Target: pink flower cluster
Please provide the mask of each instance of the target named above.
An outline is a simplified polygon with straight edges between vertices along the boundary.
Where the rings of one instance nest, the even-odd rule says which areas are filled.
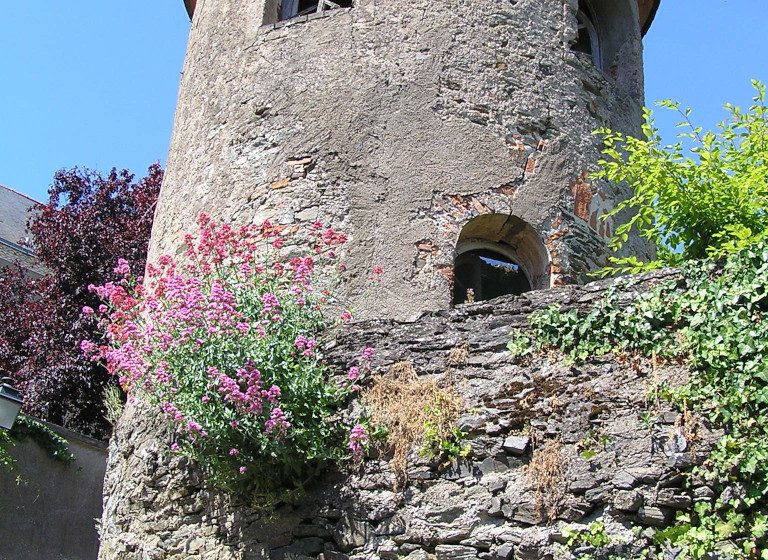
[[[282,435],[284,435],[291,425],[287,420],[283,411],[278,407],[272,409],[269,419],[265,423],[264,429],[266,433],[276,432]]]
[[[105,301],[97,310],[87,306],[82,311],[85,316],[99,321],[105,333],[105,342],[99,345],[87,340],[81,343],[81,350],[93,360],[102,360],[133,399],[137,391],[147,394],[177,426],[181,439],[172,445],[178,450],[184,439],[199,444],[224,429],[242,434],[253,425],[273,439],[284,437],[291,428],[291,411],[281,404],[282,392],[279,386],[265,382],[265,377],[255,364],[240,358],[231,365],[221,358],[208,360],[206,349],[235,348],[245,339],[259,341],[282,329],[291,312],[314,312],[324,296],[312,286],[313,277],[336,258],[336,251],[346,240],[346,235],[315,223],[303,241],[310,246],[310,255],[280,259],[284,236],[296,234],[268,221],[238,228],[226,224],[218,225],[205,213],[198,216],[198,236],[185,235],[185,253],[179,262],[167,254],[159,258],[156,265],[147,265],[147,279],[131,278],[131,264],[121,258],[113,270],[123,279],[100,286],[88,286]],[[293,341],[295,359],[313,358],[317,351],[317,340],[307,335],[297,335]],[[227,409],[223,426],[215,425],[205,411]],[[206,372],[200,382],[191,383],[184,376],[201,369]],[[193,385],[200,391],[190,401],[179,397]],[[222,452],[233,458],[242,452],[235,446]]]
[[[358,365],[350,367],[347,374],[347,379],[353,382],[358,380],[362,373],[371,371],[371,364],[375,351],[372,347],[366,347],[358,360]]]
[[[131,272],[129,263],[125,259],[119,258],[117,264],[117,266],[113,269],[115,273],[125,278],[129,277]]]
[[[218,391],[223,397],[224,401],[232,404],[239,413],[259,414],[265,409],[263,400],[271,404],[276,404],[281,396],[281,389],[274,384],[268,389],[262,389],[262,374],[250,362],[244,367],[236,369],[236,379],[232,378],[213,367],[208,367],[208,376],[211,381],[218,384]]]
[[[352,429],[349,434],[347,447],[352,454],[353,460],[359,462],[363,460],[366,446],[369,438],[363,425],[357,424]]]
[[[304,287],[308,287],[311,283],[312,275],[315,269],[315,260],[310,256],[305,257],[294,257],[289,262],[289,268],[292,273],[295,280],[298,284]]]
[[[297,349],[305,356],[310,357],[314,355],[317,345],[317,341],[312,338],[308,338],[303,335],[298,335],[295,340],[294,343]]]

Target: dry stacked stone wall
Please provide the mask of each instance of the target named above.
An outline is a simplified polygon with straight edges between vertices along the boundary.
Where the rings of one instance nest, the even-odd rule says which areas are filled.
[[[352,324],[327,339],[332,360],[342,369],[366,344],[376,348],[376,372],[402,361],[411,361],[421,376],[436,376],[453,385],[465,400],[465,412],[459,421],[472,451],[465,460],[442,463],[411,455],[405,487],[400,487],[384,456],[374,456],[358,467],[345,467],[326,473],[296,504],[280,506],[270,517],[206,488],[199,474],[183,459],[168,453],[170,435],[159,421],[157,413],[140,406],[129,408],[118,424],[110,446],[102,530],[101,560],[154,559],[256,560],[501,559],[531,560],[563,556],[563,525],[602,519],[616,539],[639,543],[673,521],[676,511],[689,509],[695,501],[712,499],[713,491],[687,472],[705,458],[717,433],[647,396],[656,382],[683,383],[687,372],[680,366],[609,355],[570,365],[554,353],[519,362],[505,349],[511,328],[527,326],[530,313],[555,305],[585,308],[603,297],[607,281],[499,299],[422,316],[418,322],[375,321]],[[667,274],[645,276],[632,288],[622,288],[620,301],[626,302]],[[659,405],[656,423],[644,422],[640,412]],[[616,544],[611,553],[629,557],[633,545]],[[455,347],[469,351],[464,360],[448,360]]]

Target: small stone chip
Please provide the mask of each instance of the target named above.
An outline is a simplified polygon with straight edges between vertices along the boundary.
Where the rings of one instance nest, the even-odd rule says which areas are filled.
[[[509,543],[507,543],[502,545],[497,549],[496,553],[496,557],[503,560],[511,560],[514,556],[514,547]]]
[[[272,182],[271,184],[271,188],[275,190],[283,188],[289,185],[290,181],[290,178],[285,178],[277,181]]]
[[[455,545],[438,545],[435,549],[435,553],[437,560],[476,560],[478,551],[471,547]]]
[[[622,511],[635,512],[643,505],[643,497],[638,491],[617,491],[614,496],[613,503],[615,508]]]
[[[645,525],[661,527],[665,526],[669,520],[670,516],[666,511],[661,509],[661,508],[645,506],[640,508],[637,515],[637,518],[640,523]]]

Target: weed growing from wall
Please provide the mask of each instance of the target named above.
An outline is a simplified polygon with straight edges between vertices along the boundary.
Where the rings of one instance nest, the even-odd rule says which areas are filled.
[[[535,450],[527,471],[527,479],[535,491],[534,507],[545,516],[550,522],[556,518],[563,496],[563,484],[565,468],[562,452],[562,445],[558,440],[549,442],[542,447]]]
[[[728,558],[768,558],[768,358],[768,243],[760,241],[750,247],[729,255],[723,262],[693,261],[683,266],[681,279],[665,282],[621,308],[613,290],[589,312],[565,311],[553,307],[532,317],[530,331],[516,332],[508,348],[518,356],[553,346],[573,361],[581,361],[610,352],[635,353],[654,358],[685,361],[691,369],[690,381],[683,387],[660,392],[683,410],[688,409],[723,427],[725,432],[706,463],[697,471],[717,493],[713,502],[698,502],[691,514],[680,514],[676,526],[657,535],[659,545],[680,547],[683,558],[703,558],[716,551]]]
[[[346,236],[317,224],[307,231],[285,230],[268,222],[239,228],[215,224],[203,213],[198,220],[199,234],[186,236],[183,263],[165,255],[147,269],[147,279],[132,277],[129,263],[120,261],[116,270],[123,280],[91,289],[106,301],[98,310],[84,309],[85,314],[98,316],[107,337],[101,346],[85,341],[82,349],[94,359],[103,360],[133,400],[145,400],[164,414],[176,429],[170,449],[193,458],[216,486],[255,494],[299,488],[330,462],[345,458],[348,447],[359,460],[359,449],[367,436],[360,425],[348,433],[338,413],[350,393],[351,379],[337,384],[322,356],[317,337],[326,326],[340,247]],[[364,359],[370,358],[372,349],[365,350]]]
[[[435,379],[419,379],[411,362],[401,362],[392,366],[387,374],[373,378],[371,387],[362,394],[363,401],[369,411],[371,425],[386,427],[386,443],[393,455],[391,463],[402,484],[404,480],[408,455],[414,446],[419,445],[421,455],[444,460],[465,457],[470,449],[464,441],[466,435],[454,425],[463,408],[463,401],[452,389],[440,387]]]
[[[111,426],[115,426],[117,423],[124,409],[123,394],[120,388],[116,385],[108,385],[104,391],[105,418]]]

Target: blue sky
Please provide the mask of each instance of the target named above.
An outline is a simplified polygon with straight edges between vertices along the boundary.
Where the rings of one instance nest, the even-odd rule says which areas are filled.
[[[106,171],[112,167],[127,168],[141,176],[152,161],[165,161],[170,137],[178,84],[189,24],[181,0],[135,0],[129,1],[79,0],[70,3],[57,0],[0,0],[0,183],[43,201],[55,170],[77,166]],[[693,108],[696,121],[709,128],[724,117],[722,107],[726,100],[745,107],[751,98],[750,77],[768,81],[767,0],[663,0],[657,19],[645,40],[646,103],[672,97]],[[673,140],[675,116],[658,113],[665,139]]]
[[[106,171],[113,167],[128,168],[141,177],[152,162],[165,159],[169,142],[179,80],[189,23],[181,0],[74,0],[0,0],[0,183],[41,200],[47,199],[46,191],[57,168],[79,166]]]

